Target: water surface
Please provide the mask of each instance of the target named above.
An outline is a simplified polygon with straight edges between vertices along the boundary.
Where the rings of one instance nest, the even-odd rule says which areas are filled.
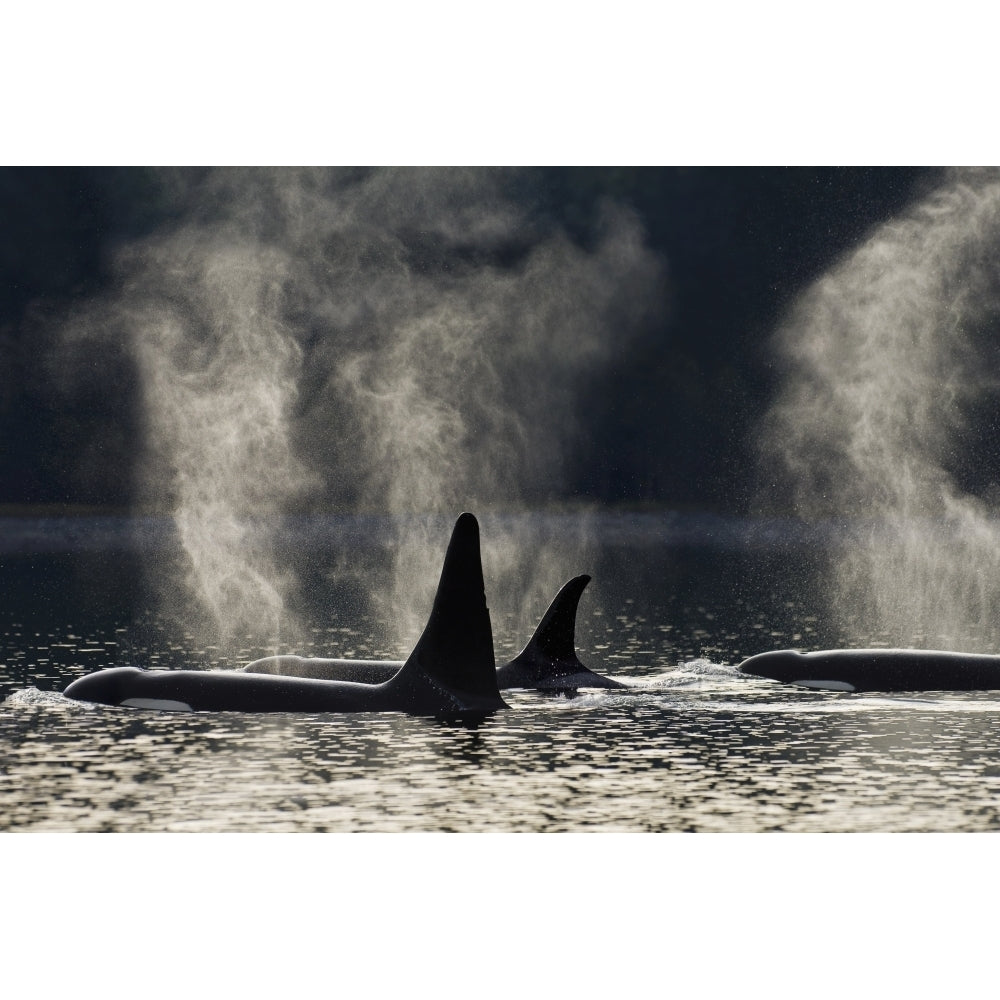
[[[726,544],[679,544],[673,536],[650,540],[646,521],[631,535],[624,521],[587,570],[618,582],[618,597],[580,603],[579,646],[584,663],[627,680],[629,691],[585,691],[574,697],[507,691],[508,709],[478,722],[458,723],[393,714],[315,715],[173,714],[71,703],[58,693],[72,679],[100,666],[133,663],[148,666],[234,666],[236,658],[202,644],[143,604],[140,567],[148,555],[102,543],[93,548],[28,546],[2,556],[6,598],[0,611],[0,776],[1,829],[12,831],[632,831],[665,832],[987,831],[1000,828],[1000,693],[883,695],[806,691],[736,674],[732,664],[761,649],[789,646],[815,648],[845,638],[877,643],[879,636],[841,637],[783,564],[801,565],[802,540],[764,547],[733,528]],[[524,640],[494,606],[498,658],[514,652]],[[351,640],[360,650],[379,650],[376,630],[362,617]],[[316,653],[327,652],[326,620],[317,619]]]

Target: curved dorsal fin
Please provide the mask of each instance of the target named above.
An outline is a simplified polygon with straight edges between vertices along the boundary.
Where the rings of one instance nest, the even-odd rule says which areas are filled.
[[[582,575],[569,580],[556,595],[526,646],[512,661],[501,666],[497,671],[500,684],[505,688],[525,687],[551,691],[574,690],[583,687],[616,688],[626,687],[623,683],[590,670],[580,662],[575,650],[575,628],[578,604],[583,591],[591,579],[589,575]]]
[[[569,580],[557,593],[521,655],[533,648],[550,660],[578,662],[575,643],[575,634],[577,611],[581,595],[591,579],[590,575],[584,574]]]

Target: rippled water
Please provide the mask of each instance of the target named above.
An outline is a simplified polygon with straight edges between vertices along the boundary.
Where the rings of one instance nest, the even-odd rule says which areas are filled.
[[[99,666],[125,662],[168,665],[220,663],[217,651],[201,648],[136,604],[132,562],[104,552],[9,553],[4,559],[5,600],[0,615],[0,799],[4,831],[976,831],[1000,829],[1000,695],[992,693],[877,696],[800,690],[738,675],[729,664],[768,647],[825,645],[833,637],[821,614],[779,567],[791,556],[735,542],[725,547],[632,544],[627,534],[606,546],[593,572],[623,579],[617,614],[581,605],[579,645],[585,663],[628,680],[629,691],[584,692],[575,697],[506,692],[509,709],[476,723],[460,724],[393,714],[325,715],[164,714],[77,704],[57,694],[69,680]],[[521,644],[496,612],[498,657]]]

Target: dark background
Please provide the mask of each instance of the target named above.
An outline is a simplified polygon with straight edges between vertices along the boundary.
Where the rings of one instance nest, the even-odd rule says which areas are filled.
[[[566,497],[740,513],[746,510],[754,460],[753,427],[768,405],[775,383],[767,340],[795,295],[842,254],[936,183],[938,170],[930,168],[536,168],[520,173],[517,190],[532,212],[559,223],[582,245],[589,240],[601,200],[610,197],[637,211],[650,244],[665,259],[670,281],[670,305],[655,336],[644,339],[610,392],[590,401],[585,415],[584,446],[570,471]],[[35,506],[129,509],[135,499],[130,470],[142,432],[135,375],[123,354],[101,380],[77,384],[71,396],[55,391],[51,357],[54,320],[67,306],[107,289],[114,280],[110,262],[116,245],[154,231],[175,211],[155,171],[138,168],[31,168],[0,168],[0,504],[9,510]],[[82,478],[75,473],[81,452],[97,453],[103,473]]]

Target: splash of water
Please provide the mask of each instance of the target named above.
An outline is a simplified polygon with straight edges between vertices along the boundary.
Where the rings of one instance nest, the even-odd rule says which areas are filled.
[[[275,557],[274,526],[290,510],[392,514],[385,546],[393,570],[371,599],[398,636],[411,636],[430,602],[447,536],[442,515],[547,503],[562,490],[565,463],[577,447],[584,386],[623,355],[658,315],[665,274],[630,212],[609,204],[590,249],[573,243],[557,226],[538,221],[508,192],[509,172],[405,169],[368,171],[224,170],[170,175],[178,220],[119,253],[120,289],[108,299],[79,310],[67,327],[68,337],[117,337],[131,344],[142,384],[146,421],[146,453],[140,467],[146,496],[170,506],[186,556],[188,587],[224,634],[251,628],[273,632],[287,616],[285,570]],[[569,573],[535,557],[508,523],[484,539],[484,564],[495,599],[516,598],[534,614]],[[370,571],[344,555],[331,568],[345,577]]]
[[[845,519],[854,527],[849,543],[833,555],[827,582],[832,607],[845,626],[899,645],[961,644],[968,648],[995,647],[1000,623],[1000,531],[988,490],[972,489],[963,473],[975,459],[976,409],[995,396],[999,387],[993,338],[1000,296],[1000,275],[994,263],[1000,239],[1000,175],[990,170],[950,173],[943,184],[896,219],[882,226],[803,294],[776,336],[776,352],[786,371],[783,386],[763,425],[764,447],[778,478],[788,484],[795,509],[803,517]]]

